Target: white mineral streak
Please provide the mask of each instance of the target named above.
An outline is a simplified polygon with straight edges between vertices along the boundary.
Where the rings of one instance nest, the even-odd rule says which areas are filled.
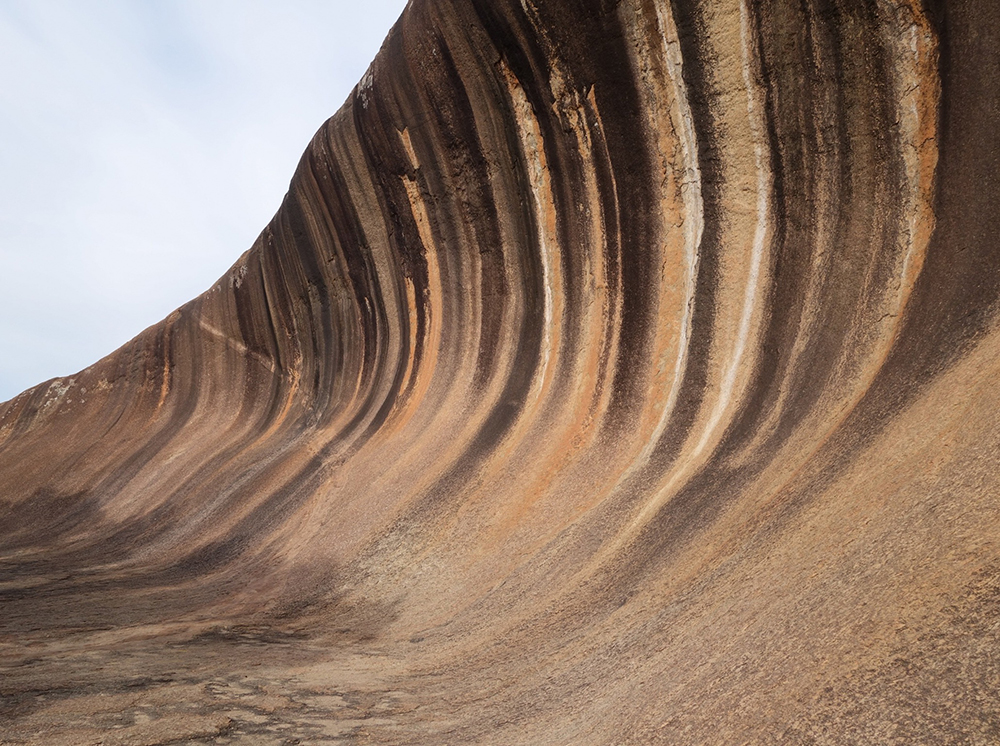
[[[763,93],[752,71],[756,58],[754,41],[749,25],[746,0],[740,0],[740,32],[743,80],[746,88],[746,103],[748,119],[752,134],[757,179],[756,190],[756,222],[750,256],[750,267],[744,293],[743,305],[734,347],[724,374],[716,404],[700,439],[690,455],[690,459],[698,459],[711,439],[718,441],[720,425],[727,410],[738,398],[733,396],[738,372],[744,371],[744,355],[751,336],[751,322],[755,309],[759,309],[761,290],[761,270],[765,252],[769,215],[769,196],[772,188],[770,171],[767,166],[765,145],[766,129],[762,107]]]
[[[730,137],[744,136],[751,140],[753,151],[753,231],[742,281],[742,296],[738,305],[738,320],[724,322],[736,326],[727,349],[712,353],[722,371],[709,398],[712,402],[710,411],[699,416],[696,427],[668,475],[644,503],[628,527],[614,539],[602,554],[606,557],[621,551],[707,460],[730,422],[728,417],[739,405],[740,395],[736,387],[746,385],[750,372],[746,359],[756,334],[755,326],[763,322],[762,296],[765,290],[763,278],[769,231],[770,194],[773,187],[767,156],[765,137],[766,129],[762,104],[763,92],[753,68],[757,63],[753,36],[745,1],[739,3],[741,57],[738,64],[745,95],[742,112],[735,108],[727,115]],[[744,241],[742,231],[733,224],[722,248],[723,252],[737,252],[735,259],[739,263],[739,250]],[[734,142],[729,157],[736,159],[735,150],[741,146]],[[730,281],[734,286],[738,280],[734,269]],[[723,323],[716,319],[716,329]]]
[[[511,102],[529,183],[541,274],[540,280],[543,290],[543,326],[540,364],[536,372],[531,394],[525,408],[533,410],[552,378],[551,365],[553,353],[559,351],[563,296],[560,256],[555,222],[556,214],[544,149],[544,144],[538,122],[522,86],[506,65],[501,62]]]
[[[684,240],[684,289],[685,299],[680,310],[679,336],[673,374],[668,395],[659,419],[642,452],[629,473],[645,465],[663,436],[675,408],[689,354],[692,317],[694,307],[699,254],[704,226],[703,203],[701,189],[701,173],[698,161],[698,146],[686,87],[683,78],[683,64],[677,32],[669,2],[662,1],[655,4],[663,54],[671,86],[671,130],[677,134],[680,153],[680,165],[684,174],[680,186],[683,204],[682,225]]]

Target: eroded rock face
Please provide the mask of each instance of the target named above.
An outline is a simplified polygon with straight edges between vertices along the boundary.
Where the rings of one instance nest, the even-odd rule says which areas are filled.
[[[303,742],[596,744],[611,743],[990,743],[1000,739],[998,492],[1000,334],[997,329],[1000,9],[994,2],[668,0],[413,0],[349,101],[310,142],[279,212],[254,245],[214,287],[88,370],[32,389],[0,407],[0,465],[4,737],[15,743]]]

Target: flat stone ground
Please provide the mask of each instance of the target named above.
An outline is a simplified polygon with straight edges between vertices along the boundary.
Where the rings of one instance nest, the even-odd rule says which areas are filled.
[[[152,746],[169,743],[262,745],[368,743],[375,728],[381,732],[375,743],[391,740],[400,715],[420,719],[421,698],[415,693],[385,686],[401,668],[401,660],[387,651],[373,650],[364,656],[268,627],[169,628],[163,627],[112,632],[89,632],[50,641],[44,635],[0,646],[0,696],[0,744]],[[427,721],[420,729],[427,734],[437,730]],[[446,739],[447,723],[439,723],[441,737]]]

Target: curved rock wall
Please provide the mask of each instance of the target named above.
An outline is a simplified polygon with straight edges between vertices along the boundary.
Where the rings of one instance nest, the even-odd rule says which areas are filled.
[[[138,669],[161,673],[137,688],[154,725],[120,724],[137,738],[232,738],[280,725],[304,738],[367,736],[375,742],[580,743],[984,743],[998,736],[997,668],[998,533],[997,248],[1000,12],[987,0],[672,0],[414,0],[346,104],[312,139],[279,210],[251,250],[211,289],[85,372],[39,386],[0,406],[0,560],[13,739],[105,728],[94,691],[115,694]],[[253,688],[285,698],[252,718],[232,714],[233,697],[211,688],[264,662]],[[76,721],[25,693],[44,690],[78,703]],[[14,665],[26,640],[40,647],[34,672]]]

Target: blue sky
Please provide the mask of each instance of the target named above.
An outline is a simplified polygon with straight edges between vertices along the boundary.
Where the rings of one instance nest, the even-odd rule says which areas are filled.
[[[298,158],[318,126],[338,109],[363,74],[406,0],[33,0],[0,0],[0,402],[50,377],[70,375],[98,360],[208,287],[248,248],[278,207]]]

